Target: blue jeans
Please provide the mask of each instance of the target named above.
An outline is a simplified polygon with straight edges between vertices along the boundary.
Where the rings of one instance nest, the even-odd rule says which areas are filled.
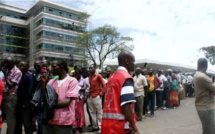
[[[37,129],[38,134],[43,134],[43,130],[42,117],[42,113],[39,113],[36,117],[38,125],[38,131]]]
[[[154,90],[150,92],[149,91],[147,96],[148,98],[148,103],[150,103],[150,106],[151,114],[154,114],[155,102],[155,90]]]

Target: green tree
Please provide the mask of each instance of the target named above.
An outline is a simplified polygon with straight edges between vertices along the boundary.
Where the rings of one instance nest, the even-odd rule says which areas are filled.
[[[127,50],[132,51],[134,48],[133,44],[130,43],[134,40],[130,37],[125,37],[121,36],[119,32],[117,31],[116,27],[109,25],[104,25],[104,26],[96,28],[96,29],[89,31],[86,32],[81,35],[77,38],[77,42],[80,47],[84,49],[85,49],[85,53],[86,57],[94,63],[94,65],[98,65],[101,70],[102,70],[104,61],[108,58],[114,58],[118,55],[120,51],[125,50]]]
[[[215,63],[215,46],[210,46],[206,47],[202,47],[202,51],[203,49],[206,57],[211,63],[213,66]]]

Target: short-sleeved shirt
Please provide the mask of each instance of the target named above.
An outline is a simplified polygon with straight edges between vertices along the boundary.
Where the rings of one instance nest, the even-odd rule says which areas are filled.
[[[120,101],[120,105],[122,106],[128,103],[132,103],[131,102],[135,103],[136,101],[134,95],[134,83],[133,79],[126,79],[121,89]],[[125,67],[119,66],[117,70],[123,70],[127,71]]]
[[[58,95],[58,101],[60,101],[64,100],[68,98],[78,98],[78,82],[75,78],[68,76],[62,80],[54,79],[52,79],[47,83],[53,87]],[[48,124],[53,125],[63,125],[70,126],[75,124],[75,100],[72,100],[69,106],[64,108],[60,108],[56,109],[54,113],[54,117],[48,122]]]
[[[163,75],[161,75],[158,77],[162,83],[160,87],[155,90],[159,91],[163,91],[164,90],[163,85],[164,87],[164,82],[167,82],[167,78]]]
[[[89,96],[94,98],[98,96],[99,96],[102,91],[102,90],[105,86],[105,84],[103,78],[100,74],[95,73],[94,75],[89,77],[90,89]]]
[[[11,83],[16,83],[15,86],[14,86],[11,88],[9,88],[8,84],[6,84],[4,92],[16,92],[20,81],[22,76],[22,73],[15,65],[14,68],[11,69],[7,74],[7,80]],[[5,83],[6,83],[5,77],[4,79]]]
[[[134,77],[133,80],[134,78],[134,93],[135,97],[142,96],[144,96],[144,87],[147,86],[148,86],[146,77],[141,74],[139,74],[139,75]]]
[[[121,89],[120,100],[120,105],[122,106],[128,103],[134,103],[136,102],[134,94],[134,82],[132,78],[128,79],[126,79]],[[127,71],[125,67],[119,66],[117,70],[123,70]],[[127,121],[124,126],[125,129],[128,129],[129,127],[129,122]]]

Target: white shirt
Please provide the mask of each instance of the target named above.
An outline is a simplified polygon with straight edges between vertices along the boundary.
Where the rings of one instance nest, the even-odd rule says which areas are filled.
[[[2,71],[0,71],[0,79],[4,80],[2,79],[4,79],[4,75]]]
[[[163,75],[160,75],[158,78],[160,79],[162,83],[160,87],[155,90],[159,91],[163,91],[164,90],[163,85],[164,87],[163,83],[166,82],[167,82],[167,78]]]
[[[137,97],[143,95],[144,97],[144,87],[148,85],[147,82],[146,77],[141,74],[140,73],[137,77],[136,74],[133,79],[134,79],[134,93],[135,97]]]

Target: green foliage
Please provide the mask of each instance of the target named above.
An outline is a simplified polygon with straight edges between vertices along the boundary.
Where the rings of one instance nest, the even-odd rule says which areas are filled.
[[[215,46],[209,46],[207,47],[202,47],[202,51],[203,49],[205,51],[205,55],[206,57],[211,63],[213,66],[215,63]]]
[[[108,58],[114,58],[123,50],[127,50],[132,51],[134,48],[133,44],[130,43],[134,40],[130,37],[122,37],[115,27],[114,27],[110,25],[104,25],[104,26],[96,28],[96,29],[89,31],[86,32],[81,35],[77,38],[77,42],[80,47],[85,49],[85,53],[88,58],[88,59],[92,60],[94,64],[98,65],[99,65],[100,68],[102,68],[104,61]]]

